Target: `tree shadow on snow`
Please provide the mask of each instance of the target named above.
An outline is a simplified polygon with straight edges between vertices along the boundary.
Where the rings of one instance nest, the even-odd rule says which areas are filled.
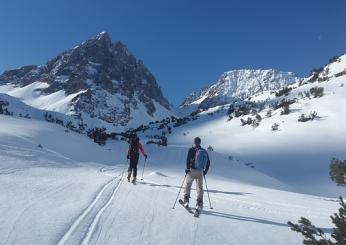
[[[258,223],[270,225],[272,225],[284,227],[288,227],[287,223],[282,223],[268,220],[257,218],[243,216],[235,215],[219,212],[207,210],[204,209],[203,211],[203,215],[207,215],[219,217],[233,220],[237,220],[241,221]],[[333,231],[333,229],[332,228],[319,228],[321,229],[325,232],[323,233],[327,233],[331,234]]]

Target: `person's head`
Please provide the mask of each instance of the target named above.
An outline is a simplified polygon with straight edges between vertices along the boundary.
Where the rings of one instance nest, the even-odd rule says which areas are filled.
[[[198,137],[197,136],[194,140],[194,145],[197,147],[201,145],[201,139]]]
[[[134,136],[136,137],[131,137],[130,140],[130,144],[136,144],[138,141],[139,140],[138,137]]]

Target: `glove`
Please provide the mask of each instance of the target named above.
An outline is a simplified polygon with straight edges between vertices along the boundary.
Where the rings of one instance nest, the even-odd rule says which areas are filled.
[[[148,157],[147,154],[144,155],[145,159],[149,158]]]
[[[203,172],[204,176],[207,174],[207,171],[204,170]]]
[[[186,169],[185,172],[187,175],[190,171],[190,169]]]
[[[127,159],[130,159],[130,157],[131,156],[127,155]]]

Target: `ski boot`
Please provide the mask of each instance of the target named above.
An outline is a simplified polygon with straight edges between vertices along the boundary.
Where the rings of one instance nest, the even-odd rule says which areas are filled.
[[[185,208],[189,208],[189,196],[185,195],[184,194],[184,199],[182,204]]]
[[[194,217],[198,218],[199,217],[201,212],[203,208],[203,201],[201,199],[197,199],[196,209],[194,213]]]
[[[197,199],[196,205],[196,209],[200,211],[203,209],[203,200],[201,199]]]

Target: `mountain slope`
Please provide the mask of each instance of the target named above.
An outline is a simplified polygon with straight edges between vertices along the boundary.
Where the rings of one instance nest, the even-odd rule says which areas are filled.
[[[26,103],[39,109],[50,110],[71,115],[88,125],[104,126],[108,128],[115,128],[134,127],[147,122],[163,118],[172,115],[169,103],[164,97],[154,77],[144,65],[141,60],[137,60],[122,42],[113,43],[107,33],[103,32],[72,49],[62,53],[42,66],[26,66],[18,69],[6,71],[0,76],[0,91],[19,98]]]

